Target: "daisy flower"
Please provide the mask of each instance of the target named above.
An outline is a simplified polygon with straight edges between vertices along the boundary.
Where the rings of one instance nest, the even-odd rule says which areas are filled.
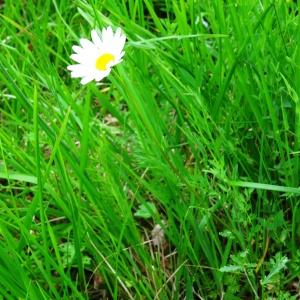
[[[70,56],[70,57],[79,64],[70,65],[66,68],[72,72],[71,73],[71,78],[82,78],[80,83],[84,85],[93,80],[97,81],[97,82],[108,76],[113,66],[121,62],[124,54],[123,48],[126,40],[126,37],[118,27],[114,34],[111,26],[103,29],[99,35],[95,29],[91,31],[92,42],[86,39],[80,39],[80,43],[81,47],[74,45],[72,48],[75,53]]]

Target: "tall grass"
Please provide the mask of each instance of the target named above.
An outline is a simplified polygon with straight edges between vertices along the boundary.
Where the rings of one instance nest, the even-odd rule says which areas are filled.
[[[300,32],[299,5],[294,1],[251,0],[247,1],[144,0],[74,1],[16,1],[6,0],[1,4],[0,101],[0,295],[5,299],[281,299],[296,299],[299,294],[300,258],[299,233],[300,73]],[[80,37],[89,38],[91,28],[101,28],[109,25],[122,28],[128,38],[125,58],[101,84],[80,85],[78,80],[72,80],[66,69],[73,44],[77,44]]]

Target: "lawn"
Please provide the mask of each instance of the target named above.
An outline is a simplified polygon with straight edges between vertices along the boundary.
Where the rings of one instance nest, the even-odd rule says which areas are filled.
[[[298,1],[278,0],[223,1],[217,0],[1,0],[0,5],[0,285],[0,299],[157,299],[225,299],[266,299],[295,300],[300,298],[300,20]],[[105,78],[82,85],[79,78],[72,78],[67,67],[75,62],[69,57],[82,38],[90,40],[92,30],[100,31],[109,26],[115,31],[120,28],[127,38],[123,60]]]

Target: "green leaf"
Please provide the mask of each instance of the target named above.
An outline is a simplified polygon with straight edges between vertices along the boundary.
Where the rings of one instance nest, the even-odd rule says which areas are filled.
[[[70,242],[65,242],[67,243],[60,244],[59,247],[60,251],[62,255],[62,262],[64,267],[66,267],[72,264],[73,261],[75,256],[75,249],[74,245]]]
[[[140,205],[138,209],[134,214],[134,216],[146,219],[153,217],[156,213],[157,215],[157,210],[154,204],[149,202],[145,202],[145,203]]]
[[[281,253],[277,253],[274,259],[270,260],[273,265],[273,267],[268,275],[266,276],[260,281],[262,286],[266,285],[270,283],[274,282],[274,277],[280,273],[285,267],[286,269],[286,264],[288,263],[289,259],[285,256],[281,257]]]
[[[242,266],[234,265],[227,265],[229,266],[224,266],[219,269],[220,272],[225,273],[236,272],[243,271],[243,267]]]
[[[14,180],[28,183],[37,184],[37,180],[36,176],[28,175],[29,174],[24,174],[16,172],[12,172],[8,173],[4,172],[0,172],[0,179]]]

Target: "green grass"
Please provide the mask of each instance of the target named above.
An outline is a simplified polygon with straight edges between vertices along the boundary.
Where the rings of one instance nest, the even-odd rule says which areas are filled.
[[[284,0],[215,1],[179,0],[75,0],[16,1],[5,0],[0,9],[0,123],[0,299],[177,299],[295,299],[299,296],[300,262],[300,210],[299,206],[300,144],[300,3]],[[71,79],[66,67],[70,64],[71,47],[79,42],[80,37],[90,38],[90,29],[108,26],[121,27],[128,37],[125,58],[99,86],[93,83],[81,87],[78,79]],[[165,240],[158,240],[151,232],[159,224]]]

